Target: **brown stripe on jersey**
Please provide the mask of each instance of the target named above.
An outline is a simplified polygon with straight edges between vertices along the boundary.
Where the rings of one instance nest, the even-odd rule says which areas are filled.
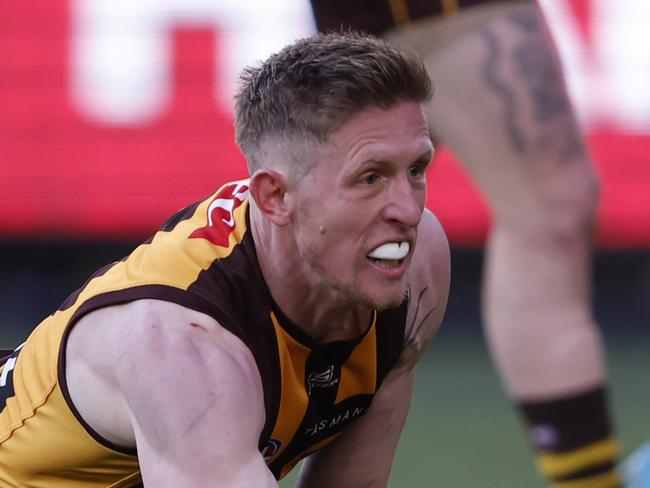
[[[121,481],[116,484],[112,485],[107,488],[145,488],[142,481],[142,477],[140,471],[130,476],[126,479]]]
[[[80,293],[84,290],[93,279],[100,277],[106,273],[110,268],[116,264],[115,262],[106,265],[97,270],[83,285],[66,298],[66,299],[58,309],[60,311],[64,311],[68,309],[73,306],[76,302],[78,298]]]
[[[192,218],[196,210],[203,201],[201,200],[187,206],[180,210],[166,221],[160,228],[160,231],[167,232],[171,232],[175,228],[177,224],[185,220]]]
[[[310,455],[329,444],[331,442],[341,433],[339,432],[313,445],[309,450],[302,454],[297,456],[287,463],[283,467],[280,474],[280,479],[287,475],[300,460]]]
[[[377,389],[390,370],[396,363],[401,353],[405,330],[408,301],[405,299],[399,307],[379,312],[377,318],[376,331],[377,337],[376,341],[378,349],[377,353],[379,369],[377,377]]]
[[[0,365],[1,367],[12,354],[14,350],[6,349],[0,349]]]
[[[284,450],[293,438],[303,419],[307,409],[309,400],[305,388],[305,366],[311,350],[293,339],[280,325],[275,315],[272,312],[271,317],[277,339],[281,373],[281,395],[277,421],[270,437],[283,443],[271,458],[267,460],[268,464],[272,463]]]
[[[219,305],[220,313],[227,315],[226,319],[215,318],[226,328],[239,337],[250,349],[255,359],[262,381],[266,418],[265,424],[259,440],[259,447],[262,452],[266,450],[278,412],[280,400],[280,366],[277,343],[277,336],[271,320],[272,300],[258,263],[255,247],[251,232],[246,232],[241,241],[228,256],[214,261],[211,266],[201,272],[187,290]],[[245,217],[246,228],[250,229],[249,213]]]
[[[341,369],[340,383],[338,389],[335,401],[336,404],[354,395],[365,394],[374,394],[377,383],[377,362],[376,323],[376,311],[373,315],[373,320],[370,329],[359,344],[355,347],[350,356]]]

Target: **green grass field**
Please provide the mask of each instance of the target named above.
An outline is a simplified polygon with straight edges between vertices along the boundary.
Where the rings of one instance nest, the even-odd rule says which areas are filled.
[[[535,471],[527,441],[516,414],[503,393],[498,379],[480,337],[468,335],[463,337],[441,334],[428,351],[417,371],[415,396],[408,421],[401,440],[390,483],[391,488],[426,488],[431,487],[454,488],[539,488],[543,486]],[[612,404],[619,435],[626,455],[650,436],[650,343],[642,341],[618,339],[609,342],[608,348]],[[294,472],[280,483],[283,488],[293,486],[295,477]]]

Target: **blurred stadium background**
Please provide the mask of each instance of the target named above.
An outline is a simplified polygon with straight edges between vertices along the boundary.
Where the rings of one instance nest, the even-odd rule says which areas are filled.
[[[304,0],[176,0],[140,1],[76,0],[45,2],[40,0],[0,1],[0,288],[0,348],[17,345],[38,321],[53,310],[99,266],[123,256],[177,209],[210,193],[220,183],[245,176],[245,165],[232,140],[231,99],[239,70],[314,28]],[[650,435],[650,61],[650,3],[645,0],[542,0],[552,31],[558,42],[572,95],[603,181],[603,196],[599,211],[594,282],[594,311],[603,325],[610,365],[614,414],[626,454]],[[443,329],[419,367],[415,400],[394,470],[391,487],[540,487],[532,466],[525,436],[500,386],[483,344],[478,313],[483,240],[490,220],[484,204],[452,156],[443,148],[431,173],[427,204],[442,219],[453,247],[452,299]]]

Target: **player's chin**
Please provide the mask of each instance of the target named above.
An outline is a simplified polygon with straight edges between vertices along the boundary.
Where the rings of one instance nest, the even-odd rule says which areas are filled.
[[[390,286],[385,286],[381,289],[375,290],[366,294],[369,307],[380,311],[395,308],[399,306],[403,302],[406,297],[406,282],[400,282],[396,283],[391,283]]]

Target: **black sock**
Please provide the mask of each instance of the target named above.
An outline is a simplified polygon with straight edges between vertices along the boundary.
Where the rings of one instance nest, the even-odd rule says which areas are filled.
[[[581,393],[548,400],[523,402],[518,404],[529,427],[530,439],[533,445],[538,451],[537,467],[551,488],[620,488],[622,484],[616,472],[616,465],[619,455],[619,446],[612,434],[605,391],[603,386]]]

